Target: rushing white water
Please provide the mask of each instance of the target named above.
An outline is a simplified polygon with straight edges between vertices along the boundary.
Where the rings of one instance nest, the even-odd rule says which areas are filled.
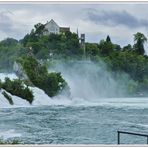
[[[12,98],[14,105],[10,105],[7,99],[3,96],[2,91],[4,90],[1,90],[0,93],[0,107],[6,108],[13,107],[25,107],[30,106],[29,102],[17,96],[13,95],[11,95],[11,94],[7,92]]]
[[[120,107],[120,106],[137,107],[147,107],[148,98],[130,98],[124,97],[128,92],[128,84],[132,84],[136,83],[132,81],[128,76],[128,75],[121,73],[123,74],[117,75],[116,81],[114,78],[108,71],[106,67],[103,63],[97,64],[95,64],[89,61],[81,61],[79,62],[60,63],[56,62],[53,67],[50,67],[49,72],[53,71],[60,72],[61,72],[62,76],[67,82],[70,88],[71,96],[69,97],[62,93],[57,96],[53,97],[55,98],[50,98],[44,91],[38,88],[34,87],[30,87],[30,88],[33,92],[34,98],[32,105],[31,105],[25,100],[16,96],[14,96],[8,93],[12,98],[14,105],[10,105],[6,98],[0,93],[0,107],[24,107],[50,105],[60,105],[69,106],[67,105],[73,106],[77,105],[94,106],[101,106],[106,105]],[[6,76],[12,79],[16,78],[16,74],[5,74],[1,73],[0,75],[0,79],[4,80]]]
[[[21,135],[21,134],[16,132],[14,129],[9,129],[11,130],[4,131],[0,133],[0,138],[3,138],[5,140],[9,138],[18,137],[22,136]]]
[[[136,83],[135,82],[131,80],[127,74],[123,73],[118,73],[114,74],[108,71],[106,66],[105,64],[101,62],[97,64],[94,63],[90,61],[73,61],[75,62],[56,63],[53,67],[48,70],[51,71],[61,72],[62,75],[67,82],[70,87],[71,94],[73,98],[82,98],[86,100],[98,100],[99,98],[118,97],[124,97],[128,94],[129,88],[130,85],[134,85]],[[116,75],[116,79],[115,79],[113,75]]]
[[[4,81],[6,77],[8,77],[12,80],[18,77],[13,73],[8,74],[10,73],[0,73],[0,77],[1,81]]]

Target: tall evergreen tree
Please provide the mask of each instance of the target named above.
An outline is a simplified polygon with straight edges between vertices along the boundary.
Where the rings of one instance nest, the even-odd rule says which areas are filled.
[[[111,42],[111,40],[109,36],[109,34],[106,39],[106,42]]]
[[[147,40],[147,39],[144,34],[143,34],[139,32],[138,31],[135,35],[134,33],[134,41],[136,42],[134,46],[136,53],[141,54],[139,55],[144,55],[145,51],[144,48],[144,44]]]

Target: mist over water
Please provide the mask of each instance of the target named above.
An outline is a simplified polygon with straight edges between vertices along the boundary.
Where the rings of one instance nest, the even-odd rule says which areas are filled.
[[[49,72],[61,72],[62,77],[65,79],[69,86],[71,95],[69,97],[64,91],[56,96],[52,98],[51,98],[42,90],[38,88],[34,87],[29,88],[33,91],[34,99],[33,103],[31,105],[26,101],[21,98],[12,95],[7,92],[12,98],[14,102],[14,106],[10,105],[6,98],[0,93],[1,98],[0,101],[0,107],[25,107],[42,106],[46,105],[53,106],[57,105],[72,106],[77,106],[81,105],[85,106],[108,105],[119,106],[124,105],[129,106],[133,105],[133,102],[135,102],[134,106],[139,106],[140,101],[144,106],[146,100],[147,102],[147,98],[128,98],[129,89],[129,85],[135,83],[135,82],[131,80],[127,74],[123,73],[113,73],[109,71],[107,66],[102,62],[96,63],[94,63],[88,60],[86,61],[67,61],[61,62],[61,60],[59,61],[53,61],[53,62],[49,68]],[[11,79],[17,78],[15,74],[2,74],[1,72],[0,77],[3,81],[5,77],[9,77]]]
[[[53,68],[49,68],[49,72],[53,71],[60,72],[65,80],[66,80],[70,88],[71,96],[73,98],[82,98],[86,100],[97,100],[101,98],[120,97],[124,97],[128,95],[129,91],[129,85],[133,83],[134,83],[134,81],[130,79],[128,75],[124,73],[118,73],[114,74],[110,72],[105,64],[101,62],[96,64],[90,61],[70,61],[68,62],[62,62],[64,63],[58,62],[60,63],[56,62],[55,63],[52,67]]]

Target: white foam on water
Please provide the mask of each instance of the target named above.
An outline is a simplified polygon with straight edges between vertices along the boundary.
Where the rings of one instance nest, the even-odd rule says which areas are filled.
[[[9,138],[21,137],[21,134],[16,132],[14,129],[12,129],[5,131],[1,131],[0,134],[0,138],[5,140]]]
[[[31,106],[28,101],[25,100],[17,96],[13,95],[6,91],[8,95],[10,95],[12,98],[14,105],[10,105],[7,99],[3,96],[2,91],[3,93],[3,88],[0,92],[0,107],[3,108],[8,108],[12,107],[10,108],[19,107],[27,107]]]
[[[17,76],[13,73],[0,73],[0,78],[3,82],[7,76],[8,77],[12,80],[17,78]]]
[[[75,75],[68,76],[68,74],[65,74],[64,76],[70,87],[70,90],[72,93],[71,97],[67,97],[66,95],[62,94],[60,94],[52,98],[51,98],[42,90],[36,87],[31,87],[29,88],[33,91],[34,99],[34,100],[31,106],[29,103],[29,102],[21,98],[11,94],[7,92],[12,98],[14,105],[10,105],[6,98],[1,93],[3,91],[0,91],[0,104],[0,108],[22,107],[31,107],[47,105],[50,106],[58,105],[69,106],[107,106],[120,108],[124,107],[133,108],[148,108],[148,98],[111,98],[103,97],[97,96],[98,91],[94,96],[91,96],[93,90],[90,91],[89,88],[91,85],[89,87],[84,85],[88,85],[92,82],[87,82],[87,79],[84,79],[87,83],[81,84],[78,82],[78,79],[75,83],[76,78],[79,79],[77,73],[75,77],[73,76]],[[11,79],[17,78],[15,74],[6,74],[0,73],[0,79],[4,80],[6,76],[7,77],[9,77]],[[77,84],[77,81],[78,83],[78,85],[77,86],[73,86]],[[73,77],[74,79],[71,78]]]
[[[34,100],[32,104],[33,106],[48,105],[69,105],[73,102],[68,98],[67,98],[64,96],[59,95],[55,97],[52,98],[47,95],[44,91],[36,87],[31,87],[29,88],[33,91],[34,99]]]
[[[139,98],[135,97],[129,98],[129,97],[127,98],[113,98],[101,99],[100,104],[113,106],[115,107],[119,107],[117,108],[121,107],[134,108],[138,108],[136,109],[141,108],[148,108],[148,99],[147,97],[143,98],[145,97],[141,98],[143,97]]]
[[[45,105],[49,105],[51,100],[51,99],[47,94],[46,95],[44,91],[36,87],[30,87],[33,92],[34,98],[34,100],[32,104],[34,106]]]
[[[8,101],[3,95],[0,90],[0,108],[4,108],[11,107],[11,106]]]
[[[148,128],[148,124],[137,124],[135,125],[143,127]]]
[[[12,97],[12,101],[13,99],[14,105],[12,106],[16,107],[20,107],[18,106],[25,107],[31,106],[29,102],[17,96],[11,95]]]

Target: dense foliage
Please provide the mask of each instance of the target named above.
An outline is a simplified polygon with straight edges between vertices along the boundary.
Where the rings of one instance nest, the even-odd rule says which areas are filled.
[[[126,46],[122,48],[118,45],[112,43],[110,37],[108,36],[106,40],[107,41],[101,40],[99,44],[95,44],[87,43],[86,46],[86,56],[92,58],[90,59],[96,62],[99,60],[103,60],[106,64],[107,62],[108,67],[114,74],[114,76],[116,72],[124,72],[128,74],[129,74],[130,78],[132,79],[138,84],[135,91],[139,94],[141,93],[146,95],[147,94],[146,92],[148,88],[148,56],[143,54],[145,53],[144,46],[144,42],[147,40],[145,36],[141,33],[138,33],[134,35],[135,44],[133,46],[129,44]],[[94,50],[95,50],[97,54],[91,54],[94,53]]]
[[[0,42],[0,69],[1,71],[4,70],[2,71],[6,70],[10,70],[12,71],[13,64],[15,60],[16,60],[19,55],[23,54],[24,50],[25,52],[25,48],[23,48],[21,44],[16,40],[11,38],[8,38]]]
[[[147,40],[147,38],[143,35],[145,34],[143,34],[139,32],[135,34],[134,35],[134,41],[136,42],[134,46],[136,47],[134,47],[136,52],[141,55],[144,55],[145,51],[144,50],[144,44]]]
[[[2,88],[11,94],[14,95],[21,97],[21,98],[26,100],[30,103],[32,103],[32,102],[34,98],[32,91],[26,86],[22,83],[22,81],[18,79],[10,80],[9,78],[5,78],[5,82],[1,82],[1,88]],[[5,96],[7,95],[5,94],[4,94]],[[9,100],[10,102],[10,97]],[[8,100],[8,97],[7,98]]]
[[[21,40],[20,41],[10,38],[4,40],[0,42],[0,69],[2,70],[7,67],[7,69],[12,69],[12,66],[15,60],[20,56],[22,57],[28,55],[29,49],[32,49],[33,54],[35,58],[28,57],[21,61],[22,64],[26,72],[30,79],[32,84],[44,90],[49,96],[53,96],[62,89],[66,85],[67,85],[65,81],[61,77],[60,73],[52,73],[48,74],[46,67],[42,66],[36,61],[33,59],[37,58],[39,60],[46,60],[48,61],[57,58],[59,59],[78,58],[84,57],[90,59],[95,62],[99,60],[103,60],[108,65],[108,69],[113,73],[118,72],[124,72],[128,74],[132,80],[133,80],[138,84],[135,90],[139,93],[147,91],[148,87],[148,57],[145,53],[144,44],[147,40],[144,34],[138,32],[133,35],[134,45],[129,44],[123,47],[117,44],[113,43],[109,35],[104,39],[97,43],[85,43],[85,53],[81,46],[78,35],[76,33],[68,32],[57,34],[43,35],[44,26],[40,22],[34,26],[34,29]],[[60,83],[63,86],[59,86]]]
[[[31,33],[26,35],[20,42],[21,42],[23,46],[27,48],[32,47],[33,51],[33,55],[34,54],[36,58],[41,59],[45,59],[53,57],[65,56],[78,56],[82,54],[82,50],[80,45],[79,43],[79,39],[76,33],[67,32],[59,34],[57,34],[43,35],[42,30],[44,26],[40,24],[36,24],[38,25],[35,25],[35,30],[32,30]]]
[[[20,58],[16,61],[21,64],[26,73],[29,78],[29,79],[33,84],[34,86],[38,87],[43,90],[45,91],[45,93],[51,97],[55,96],[58,93],[64,89],[68,88],[66,81],[63,79],[60,73],[48,73],[47,68],[43,65],[40,64],[34,57],[30,56],[26,56],[22,58]]]

